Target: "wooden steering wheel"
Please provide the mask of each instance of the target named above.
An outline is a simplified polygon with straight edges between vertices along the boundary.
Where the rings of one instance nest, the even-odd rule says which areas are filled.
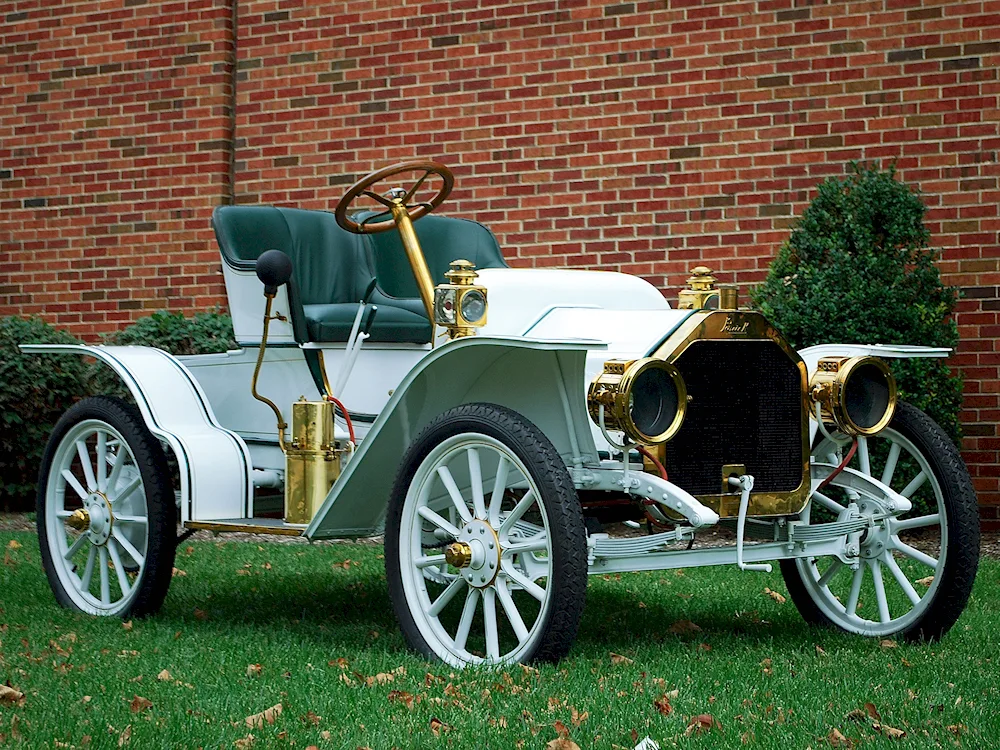
[[[429,160],[415,160],[394,164],[370,173],[351,186],[338,203],[335,210],[336,221],[345,230],[359,234],[372,234],[391,230],[397,226],[395,218],[374,222],[356,222],[348,216],[348,210],[356,198],[363,195],[385,206],[389,214],[394,207],[405,207],[411,221],[415,221],[438,207],[449,196],[454,184],[454,176],[450,169],[442,164]],[[408,190],[395,186],[384,196],[369,189],[387,178],[406,172],[424,172]],[[407,205],[428,177],[433,174],[442,178],[443,184],[430,201]]]

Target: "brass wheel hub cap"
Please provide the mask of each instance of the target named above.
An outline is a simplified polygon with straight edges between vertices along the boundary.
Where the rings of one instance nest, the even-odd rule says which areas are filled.
[[[112,533],[114,519],[110,504],[106,496],[100,492],[92,492],[84,501],[84,508],[76,510],[67,520],[68,525],[86,533],[94,545],[102,545],[106,544]]]
[[[470,585],[477,588],[483,588],[489,586],[495,578],[500,566],[500,557],[501,551],[499,541],[494,530],[487,522],[477,519],[464,524],[456,542],[448,546],[445,551],[445,557],[447,562],[457,568]]]

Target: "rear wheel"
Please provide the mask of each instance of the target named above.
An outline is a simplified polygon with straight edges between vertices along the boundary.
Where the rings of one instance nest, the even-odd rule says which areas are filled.
[[[456,666],[557,660],[566,654],[574,641],[584,604],[587,574],[586,537],[580,505],[566,467],[550,441],[530,422],[512,410],[489,404],[471,404],[454,408],[430,423],[404,457],[391,497],[386,532],[386,570],[392,602],[406,640],[418,652]]]
[[[876,436],[859,439],[858,451],[849,466],[882,482],[912,502],[911,511],[883,520],[861,501],[861,511],[873,517],[871,526],[858,540],[859,554],[848,562],[838,557],[783,560],[780,566],[792,600],[808,623],[835,626],[849,632],[878,637],[897,636],[912,640],[938,639],[952,627],[968,602],[978,567],[980,534],[977,502],[970,477],[957,449],[940,427],[921,410],[901,402],[890,425]],[[807,522],[833,521],[854,499],[848,491],[830,488],[815,496],[801,518]],[[823,439],[812,452],[818,461],[835,462],[839,447]]]
[[[167,462],[161,446],[146,427],[140,414],[126,402],[106,396],[81,400],[64,414],[54,429],[42,459],[37,502],[37,522],[43,566],[57,600],[61,605],[97,616],[142,617],[160,609],[170,583],[176,543],[174,498]]]

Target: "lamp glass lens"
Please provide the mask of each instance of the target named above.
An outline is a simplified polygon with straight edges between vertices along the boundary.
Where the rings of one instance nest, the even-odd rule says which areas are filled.
[[[473,325],[483,319],[486,313],[486,299],[484,294],[480,290],[473,289],[466,292],[463,296],[461,302],[461,313],[464,320]]]

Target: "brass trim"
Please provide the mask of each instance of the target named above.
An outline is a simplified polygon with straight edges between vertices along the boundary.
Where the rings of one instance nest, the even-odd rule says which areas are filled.
[[[724,495],[732,492],[732,488],[729,484],[730,477],[740,477],[748,473],[745,464],[724,464],[722,468],[721,485],[721,490]]]
[[[445,547],[444,553],[446,562],[454,567],[461,569],[466,567],[471,563],[472,555],[472,550],[469,544],[462,542],[455,542]]]
[[[417,284],[420,295],[429,319],[433,322],[434,318],[433,306],[434,290],[434,285],[410,216],[407,207],[397,200],[393,204],[391,208],[392,215],[400,234],[403,246],[406,253]]]
[[[183,526],[188,529],[209,531],[217,533],[244,533],[264,535],[287,536],[302,536],[304,529],[284,526],[269,526],[246,523],[240,523],[205,521],[188,521]]]
[[[434,312],[432,319],[435,324],[444,327],[450,339],[475,335],[476,329],[486,325],[488,316],[488,301],[486,288],[474,283],[478,275],[472,262],[464,259],[458,259],[450,262],[450,270],[444,274],[449,282],[438,285],[434,290]],[[477,292],[482,295],[485,308],[483,316],[474,322],[465,319],[462,309],[465,297],[472,292]],[[449,302],[452,306],[450,313],[445,307]]]
[[[893,375],[883,360],[872,356],[838,357],[821,357],[809,384],[809,396],[812,402],[820,405],[821,415],[825,423],[832,423],[843,433],[853,436],[870,436],[876,434],[886,427],[894,416],[897,402],[897,385]],[[885,376],[889,393],[888,403],[885,413],[872,427],[862,427],[854,422],[849,415],[846,402],[847,384],[858,369],[865,366],[873,366]],[[815,418],[814,412],[810,408],[810,415]]]
[[[633,441],[645,445],[654,445],[667,442],[681,429],[687,410],[687,390],[682,376],[674,365],[656,357],[649,357],[636,360],[610,360],[605,362],[603,371],[590,384],[587,397],[588,411],[595,424],[600,424],[600,407],[604,406],[604,424],[607,429],[621,431]],[[672,421],[664,431],[655,435],[646,435],[634,422],[631,412],[631,390],[639,376],[652,368],[663,369],[673,382],[677,395],[677,410]]]
[[[716,280],[709,268],[705,266],[697,266],[690,270],[692,275],[687,279],[688,288],[679,292],[678,309],[706,309],[710,300],[719,297],[719,290],[714,287]]]
[[[761,340],[774,341],[796,365],[800,374],[802,451],[802,480],[797,488],[789,492],[752,492],[747,514],[755,516],[771,516],[795,514],[803,509],[811,493],[810,471],[809,416],[811,405],[808,390],[808,374],[806,364],[780,333],[759,313],[751,311],[720,311],[708,310],[693,312],[651,355],[674,364],[692,343],[702,340]],[[696,498],[724,518],[733,518],[738,515],[740,492],[700,495]]]
[[[251,392],[253,397],[270,407],[274,413],[277,421],[278,441],[283,453],[287,450],[285,439],[285,431],[288,427],[280,410],[273,401],[258,393],[257,388],[258,379],[265,353],[268,335],[269,323],[272,318],[271,312],[274,295],[265,293],[266,301],[263,323],[262,335],[257,359],[251,382]]]
[[[76,509],[66,520],[66,524],[78,531],[84,531],[88,529],[90,525],[90,519],[89,512],[85,509]]]
[[[342,452],[335,438],[334,405],[331,401],[309,401],[301,400],[292,404],[292,419],[291,444],[286,452],[286,466],[284,490],[285,506],[285,522],[291,524],[309,524],[324,503],[329,492],[340,473]]]

